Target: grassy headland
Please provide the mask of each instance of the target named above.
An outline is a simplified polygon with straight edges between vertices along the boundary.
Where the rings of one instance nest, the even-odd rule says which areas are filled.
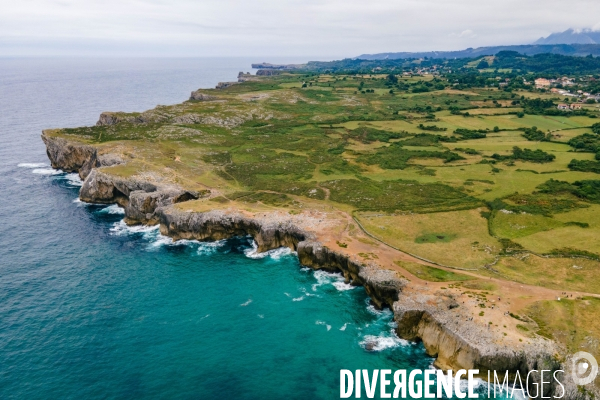
[[[442,268],[408,263],[395,264],[410,274],[431,282],[464,281],[490,277],[557,290],[600,294],[597,274],[600,269],[600,164],[596,159],[600,146],[597,107],[589,102],[581,112],[553,112],[561,97],[520,84],[507,87],[476,81],[468,85],[456,78],[456,72],[437,75],[303,71],[264,77],[245,77],[246,81],[218,89],[197,91],[206,98],[171,106],[163,106],[141,113],[109,113],[112,123],[98,126],[55,130],[51,134],[95,145],[101,152],[119,154],[127,163],[104,168],[112,174],[124,176],[148,176],[190,189],[211,189],[212,197],[184,207],[207,209],[229,207],[251,210],[277,209],[293,214],[307,208],[332,209],[356,219],[360,227],[377,240],[436,263]],[[556,307],[546,300],[535,303],[534,297],[528,306],[533,318],[543,333],[561,339],[556,330],[565,328],[549,320]],[[377,245],[373,240],[373,249],[362,258],[376,259]],[[483,285],[492,293],[499,288],[497,282]],[[481,70],[480,74],[499,74],[503,72]],[[348,237],[337,244],[353,240],[350,227]],[[452,272],[452,266],[469,272]],[[562,313],[580,311],[572,307]]]

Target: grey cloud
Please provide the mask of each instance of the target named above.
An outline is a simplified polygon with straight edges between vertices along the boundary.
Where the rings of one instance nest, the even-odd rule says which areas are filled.
[[[229,56],[308,55],[332,58],[387,51],[411,51],[448,50],[489,45],[530,43],[542,36],[569,28],[600,27],[600,3],[596,0],[573,0],[568,3],[568,13],[563,0],[547,0],[543,3],[531,0],[377,0],[256,0],[252,1],[212,0],[197,1],[187,0],[91,0],[83,1],[61,0],[0,0],[0,55],[90,55]]]

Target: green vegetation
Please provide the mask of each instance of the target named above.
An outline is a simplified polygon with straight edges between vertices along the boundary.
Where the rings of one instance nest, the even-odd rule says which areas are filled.
[[[364,179],[347,179],[321,182],[322,186],[330,190],[330,200],[350,205],[359,210],[388,211],[388,212],[403,211],[430,212],[473,208],[480,204],[478,200],[446,185],[436,183],[426,184],[421,184],[416,181],[383,181],[379,182],[362,178]]]
[[[509,156],[503,156],[496,153],[492,154],[492,158],[502,161],[503,160],[516,160],[527,161],[537,163],[548,163],[553,161],[556,157],[555,155],[547,153],[540,149],[532,150],[526,148],[522,150],[519,146],[514,146],[512,152],[513,154]]]
[[[361,162],[367,165],[378,165],[384,169],[403,169],[407,167],[410,160],[417,158],[436,158],[441,160],[445,163],[448,163],[459,160],[464,160],[464,158],[458,154],[447,150],[443,151],[409,150],[405,149],[404,146],[411,145],[422,146],[427,144],[414,141],[396,142],[387,147],[382,147],[371,153],[365,153],[358,157],[357,161]],[[419,137],[414,138],[419,140]]]
[[[476,130],[462,128],[458,128],[453,132],[456,134],[461,136],[461,138],[465,140],[470,139],[478,139],[485,138],[487,135],[487,131],[482,129]]]
[[[589,340],[600,336],[600,323],[597,317],[600,312],[600,299],[593,297],[584,297],[577,299],[563,299],[559,301],[540,301],[528,308],[528,314],[537,324],[537,334],[549,338],[554,339],[563,344],[570,352],[583,351],[589,352],[596,357],[600,356],[595,340]]]
[[[538,127],[533,126],[533,127],[524,129],[523,137],[530,141],[550,141],[551,137],[551,135],[549,134],[545,134],[540,130],[536,128]]]
[[[578,160],[574,159],[568,164],[568,168],[573,171],[590,172],[600,174],[600,162],[587,160]]]
[[[429,233],[420,236],[415,239],[416,244],[417,243],[428,243],[445,242],[449,242],[455,238],[456,238],[456,234],[436,233]]]
[[[414,275],[424,280],[435,282],[466,281],[474,279],[466,275],[449,271],[442,269],[424,265],[402,261],[395,261],[394,263],[410,272]]]

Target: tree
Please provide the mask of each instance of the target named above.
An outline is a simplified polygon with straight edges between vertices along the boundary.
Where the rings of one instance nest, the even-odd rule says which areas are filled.
[[[477,68],[478,69],[484,69],[489,68],[489,63],[484,59],[483,59],[478,63]]]

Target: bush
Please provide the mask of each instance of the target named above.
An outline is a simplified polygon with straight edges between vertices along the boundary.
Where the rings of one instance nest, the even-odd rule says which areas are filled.
[[[600,138],[598,135],[586,133],[570,139],[567,143],[576,150],[596,153],[600,152]]]
[[[492,155],[492,158],[500,161],[507,160],[516,160],[527,161],[537,163],[545,163],[552,162],[556,157],[555,155],[547,153],[539,149],[535,150],[525,149],[515,146],[513,149],[513,154],[510,156],[503,156],[496,153]]]
[[[555,194],[570,193],[581,199],[595,203],[600,203],[600,180],[587,180],[577,181],[572,183],[550,179],[543,184],[537,187],[541,193]]]
[[[524,133],[521,135],[524,137],[528,140],[531,141],[550,141],[551,136],[550,134],[546,134],[540,130],[535,126],[532,126],[534,127],[524,129]]]
[[[486,130],[473,130],[461,128],[459,128],[454,131],[454,134],[460,135],[462,139],[466,140],[469,139],[475,139],[486,138],[487,132]]]
[[[568,166],[572,171],[591,172],[600,174],[600,162],[596,161],[584,160],[579,160],[573,159]]]

